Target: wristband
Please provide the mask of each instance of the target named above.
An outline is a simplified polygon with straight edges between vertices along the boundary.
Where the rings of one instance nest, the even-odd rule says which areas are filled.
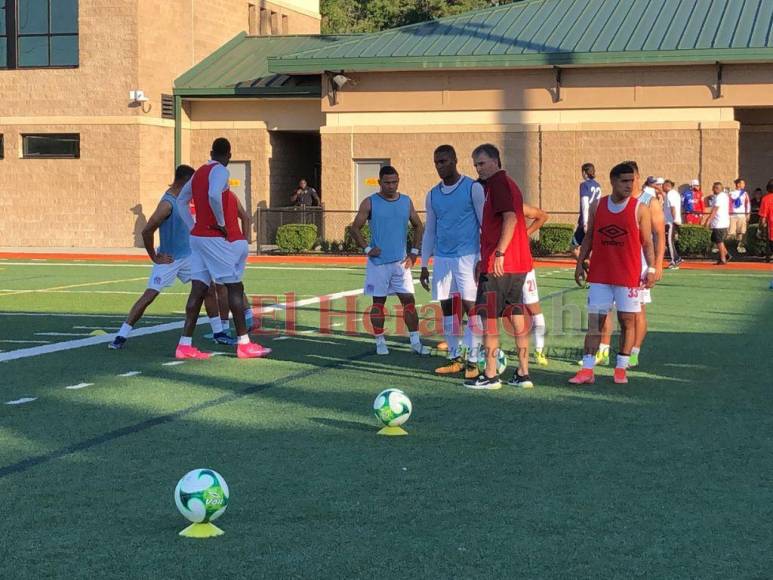
[[[415,248],[412,248],[410,251],[411,254],[415,256],[418,256],[420,252],[419,249]]]
[[[654,274],[657,272],[656,268],[652,267],[648,267],[647,272],[650,274]]]
[[[370,246],[368,246],[363,249],[364,254],[369,254],[372,249],[372,247]]]

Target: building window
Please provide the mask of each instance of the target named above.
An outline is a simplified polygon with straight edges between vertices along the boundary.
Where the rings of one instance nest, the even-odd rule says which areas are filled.
[[[259,27],[259,31],[261,36],[265,36],[269,34],[269,12],[266,8],[261,8],[260,11]]]
[[[0,136],[0,160],[4,159],[4,137],[1,133]]]
[[[80,158],[80,134],[22,134],[22,140],[23,150],[22,154],[23,158]]]
[[[0,68],[28,68],[73,67],[78,66],[78,0],[6,0],[0,10]]]
[[[271,11],[270,22],[271,35],[279,35],[279,16],[277,12]]]
[[[282,15],[281,20],[282,18],[282,34],[284,35],[288,35],[289,33],[289,19],[287,15]]]
[[[248,27],[249,35],[253,36],[258,34],[259,30],[257,5],[250,3],[248,5]]]

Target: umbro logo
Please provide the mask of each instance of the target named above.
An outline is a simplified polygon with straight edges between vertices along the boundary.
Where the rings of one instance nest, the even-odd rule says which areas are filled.
[[[612,224],[599,229],[599,233],[610,239],[614,240],[620,237],[625,236],[628,232],[623,228],[614,224]]]

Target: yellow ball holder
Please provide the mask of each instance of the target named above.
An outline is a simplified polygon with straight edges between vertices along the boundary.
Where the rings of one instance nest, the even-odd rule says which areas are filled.
[[[405,431],[402,427],[396,426],[392,427],[386,426],[379,430],[377,435],[388,436],[404,436],[409,434]]]
[[[224,534],[224,531],[211,523],[193,523],[179,533],[180,536],[199,539],[208,538],[219,536]]]

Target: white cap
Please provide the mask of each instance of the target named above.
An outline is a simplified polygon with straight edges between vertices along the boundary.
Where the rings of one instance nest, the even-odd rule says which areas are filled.
[[[665,178],[661,177],[658,177],[655,182],[656,185],[663,185],[665,182]]]
[[[700,181],[696,179],[693,179],[690,183],[691,186],[698,186],[700,185]]]

